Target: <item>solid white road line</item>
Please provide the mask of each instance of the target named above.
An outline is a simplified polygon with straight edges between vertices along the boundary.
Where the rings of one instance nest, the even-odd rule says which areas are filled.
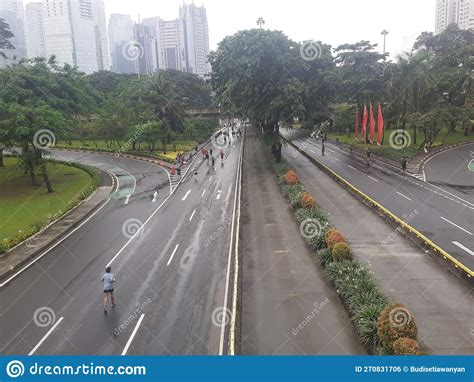
[[[130,195],[127,195],[124,203],[126,205],[129,203]]]
[[[351,165],[348,165],[351,169],[356,170],[356,168]]]
[[[144,318],[145,314],[141,314],[141,315],[130,337],[128,340],[126,345],[121,354],[122,356],[126,355],[127,352],[138,330]]]
[[[217,196],[216,199],[219,200],[221,196],[222,190],[218,190],[217,192]]]
[[[62,321],[64,318],[65,317],[60,317],[56,322],[49,330],[45,335],[32,350],[27,354],[30,356],[36,352],[36,351],[42,344],[47,338],[55,329]]]
[[[474,256],[474,252],[472,251],[468,248],[456,241],[451,242],[468,253],[473,256]]]
[[[182,201],[185,201],[191,192],[191,189],[187,191],[187,192],[182,199]]]
[[[25,266],[2,283],[0,284],[0,288],[4,286],[35,263],[41,259],[41,258],[52,250],[60,244],[80,228],[96,215],[111,199],[107,199],[104,204],[85,220],[77,227],[68,234],[61,239],[48,249],[39,256]]]
[[[176,245],[167,263],[167,266],[169,266],[179,246],[179,244],[176,244]]]
[[[310,152],[314,153],[315,155],[315,151],[311,149],[310,148]]]
[[[403,194],[397,191],[396,192],[397,194],[410,201],[411,201],[413,200]]]
[[[463,228],[449,220],[443,217],[439,217],[443,220],[451,224],[461,230],[467,233],[472,236],[474,234],[469,231]]]
[[[212,181],[213,177],[212,175],[209,179],[210,183]]]
[[[192,213],[192,214],[189,219],[190,222],[193,218],[195,214],[196,210],[195,209]]]
[[[206,189],[205,189],[202,194],[201,197],[202,198],[206,192]]]
[[[368,179],[369,178],[374,181],[377,182],[378,182],[378,180],[368,175]]]

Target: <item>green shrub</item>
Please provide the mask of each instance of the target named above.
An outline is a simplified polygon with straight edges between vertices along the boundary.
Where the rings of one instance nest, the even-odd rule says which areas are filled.
[[[351,260],[352,259],[352,255],[351,250],[348,244],[344,242],[340,242],[336,244],[335,244],[332,250],[332,257],[333,261]]]
[[[326,243],[328,248],[332,249],[334,246],[336,244],[340,242],[345,242],[346,241],[344,237],[339,231],[335,230],[334,230],[327,235],[327,238]]]
[[[408,309],[403,304],[392,304],[387,306],[381,313],[377,322],[377,332],[383,346],[392,351],[394,350],[393,345],[396,340],[403,337],[414,339],[416,339],[417,333],[417,326],[414,318]]]
[[[321,223],[321,228],[324,230],[323,237],[326,230],[333,228],[331,227],[333,226],[327,227],[329,224],[327,216],[320,208],[316,207],[316,208],[309,209],[303,208],[298,209],[295,214],[298,221],[301,222],[308,219],[312,219],[316,220]]]
[[[365,304],[359,306],[357,310],[354,311],[351,319],[354,325],[355,329],[362,344],[368,349],[375,350],[381,344],[377,332],[377,320],[384,307],[382,304]]]
[[[309,209],[313,209],[316,207],[316,203],[314,198],[309,194],[305,192],[301,195],[301,197],[300,204],[302,208]]]
[[[347,303],[349,310],[353,313],[360,309],[362,307],[370,305],[376,305],[381,307],[379,314],[388,303],[387,298],[382,292],[379,288],[378,288],[367,291],[357,293],[348,298]],[[376,318],[378,318],[378,314]]]
[[[420,354],[420,351],[418,343],[415,339],[405,337],[401,337],[394,341],[392,347],[393,347],[393,351],[395,355],[416,355]]]
[[[317,256],[319,260],[323,266],[327,266],[332,260],[332,256],[331,251],[327,248],[325,248],[318,251],[317,252]]]

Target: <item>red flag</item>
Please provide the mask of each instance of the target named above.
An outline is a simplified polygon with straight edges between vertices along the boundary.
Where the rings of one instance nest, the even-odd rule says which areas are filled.
[[[381,145],[382,143],[383,135],[384,121],[382,113],[382,109],[379,101],[378,106],[378,129],[377,134],[378,132],[378,137],[377,141],[378,145]]]
[[[373,143],[374,139],[375,121],[374,117],[373,108],[371,102],[370,103],[370,130],[369,137],[370,143]]]
[[[355,128],[355,135],[356,139],[358,139],[359,133],[359,112],[357,108],[357,105],[356,107],[356,111]]]
[[[365,103],[364,104],[363,116],[362,125],[362,137],[365,144],[366,142],[366,131],[367,121],[368,117],[367,110]]]

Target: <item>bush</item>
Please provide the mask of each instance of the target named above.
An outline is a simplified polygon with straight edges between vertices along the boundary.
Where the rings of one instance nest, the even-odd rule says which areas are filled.
[[[350,247],[344,242],[340,242],[336,244],[335,244],[332,250],[332,257],[333,261],[351,260],[352,259],[352,255]]]
[[[319,235],[313,237],[307,241],[312,250],[316,252],[322,249],[326,248],[326,243],[325,238],[324,240],[326,230],[331,229],[332,226],[327,222],[321,222],[321,231]]]
[[[300,222],[308,219],[312,219],[316,220],[320,223],[322,228],[324,232],[322,234],[323,238],[326,231],[333,228],[328,221],[327,215],[319,208],[316,207],[311,209],[301,208],[296,211],[296,219]]]
[[[316,203],[313,197],[309,194],[305,192],[301,195],[301,199],[300,204],[302,208],[309,209],[313,209],[316,207]]]
[[[327,242],[329,236],[332,232],[336,232],[338,231],[334,228],[330,228],[332,229],[327,230],[325,234],[325,241]]]
[[[361,342],[367,349],[375,350],[381,344],[377,332],[377,320],[385,305],[375,304],[366,304],[359,306],[357,310],[354,311],[352,318],[353,324]]]
[[[370,305],[376,305],[380,307],[380,311],[376,318],[376,320],[378,319],[380,312],[384,309],[388,302],[386,297],[379,288],[375,289],[358,293],[348,298],[347,304],[349,308],[349,310],[353,313],[357,311],[362,307]]]
[[[393,351],[395,355],[416,355],[420,354],[419,346],[417,341],[414,339],[405,337],[401,337],[393,342]]]
[[[317,256],[322,265],[325,266],[332,262],[332,256],[331,251],[327,248],[325,248],[318,251],[317,252]]]
[[[335,245],[335,244],[346,241],[342,234],[339,231],[335,230],[334,231],[328,234],[328,237],[326,241],[327,246],[332,250]]]
[[[414,339],[416,339],[417,333],[417,326],[414,318],[407,308],[401,304],[392,304],[387,306],[381,313],[377,322],[377,333],[383,346],[392,351],[394,350],[393,345],[396,340],[404,337]]]
[[[286,173],[285,180],[286,184],[290,185],[294,185],[300,182],[299,181],[299,180],[295,173],[291,170],[290,170]]]

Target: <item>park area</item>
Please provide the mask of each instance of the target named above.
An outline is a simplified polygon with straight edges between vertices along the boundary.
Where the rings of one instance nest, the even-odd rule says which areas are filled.
[[[80,201],[93,184],[93,177],[87,172],[79,168],[59,163],[47,162],[47,168],[51,183],[55,192],[49,194],[38,175],[37,180],[40,186],[32,186],[30,177],[19,164],[18,158],[6,157],[4,161],[4,167],[0,167],[0,214],[2,218],[0,224],[0,253],[34,233],[69,209]]]

